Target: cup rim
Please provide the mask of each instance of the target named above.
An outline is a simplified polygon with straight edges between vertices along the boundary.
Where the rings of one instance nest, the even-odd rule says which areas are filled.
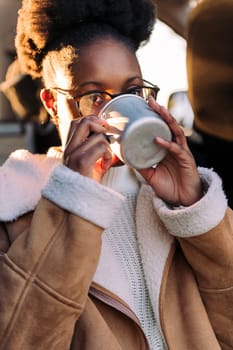
[[[135,99],[135,98],[139,99],[145,103],[147,102],[143,99],[143,97],[137,95],[129,94],[123,94],[121,95],[120,95],[116,97],[115,97],[106,103],[100,111],[99,110],[98,116],[101,117],[101,115],[106,108],[107,108],[113,103],[117,100],[120,99],[126,98]]]

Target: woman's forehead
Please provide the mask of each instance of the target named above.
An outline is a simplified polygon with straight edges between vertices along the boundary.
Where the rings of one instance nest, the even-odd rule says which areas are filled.
[[[78,55],[74,56],[73,62],[67,65],[63,63],[56,72],[56,77],[57,83],[62,84],[64,88],[69,88],[64,86],[64,84],[72,85],[72,87],[79,85],[86,81],[100,81],[122,79],[128,79],[128,76],[140,76],[141,74],[139,64],[135,54],[124,44],[115,40],[105,40],[107,41],[100,40],[82,48],[78,51]]]

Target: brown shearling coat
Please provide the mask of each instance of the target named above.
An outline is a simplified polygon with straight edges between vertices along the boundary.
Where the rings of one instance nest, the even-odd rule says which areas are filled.
[[[125,302],[105,288],[93,281],[101,250],[102,232],[110,223],[100,224],[101,212],[109,211],[112,192],[108,193],[106,188],[92,183],[72,172],[62,165],[54,169],[52,180],[38,202],[40,191],[37,187],[43,188],[53,167],[57,162],[49,157],[33,156],[24,151],[13,155],[0,171],[0,350],[148,350],[149,346],[136,316]],[[169,350],[233,350],[233,213],[231,209],[226,209],[226,202],[218,177],[210,171],[200,170],[204,182],[209,184],[206,188],[207,192],[201,201],[190,208],[172,211],[155,196],[149,185],[142,185],[137,198],[137,229],[140,246],[147,240],[143,254],[150,254],[149,267],[144,264],[144,272],[150,273],[152,263],[158,264],[155,254],[166,242],[167,237],[171,237],[162,270],[163,273],[159,293],[158,315],[162,333]],[[84,207],[79,207],[80,215],[73,211],[73,207],[83,194]],[[72,196],[64,203],[64,198],[70,186],[72,187]],[[150,298],[154,298],[153,278],[149,274],[149,279],[152,283]],[[92,220],[85,220],[85,207],[92,216]],[[102,209],[95,215],[99,203]],[[51,194],[59,203],[49,198]],[[24,196],[33,193],[33,198]],[[157,234],[157,241],[152,240]]]
[[[23,216],[15,222],[0,225],[0,249],[8,254],[1,255],[0,274],[2,283],[0,285],[0,350],[38,350],[42,349],[57,350],[137,350],[148,349],[148,345],[136,317],[124,302],[99,286],[91,283],[100,252],[102,228],[94,225],[58,207],[47,199],[42,198],[35,212]],[[160,301],[160,318],[162,329],[168,348],[172,350],[215,350],[220,349],[229,350],[233,348],[233,231],[232,211],[228,209],[226,216],[215,229],[198,237],[183,239],[173,245],[167,260],[161,288]]]

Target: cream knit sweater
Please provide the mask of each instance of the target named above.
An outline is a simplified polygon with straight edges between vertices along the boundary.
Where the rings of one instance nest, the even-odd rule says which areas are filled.
[[[139,186],[135,173],[125,166],[116,168],[112,168],[107,174],[103,180],[103,184],[119,192],[124,195],[125,199],[123,206],[110,228],[106,229],[103,234],[103,239],[102,252],[100,260],[94,279],[98,283],[103,284],[128,303],[140,321],[143,330],[148,340],[151,350],[160,350],[164,348],[159,328],[153,312],[149,295],[145,280],[144,273],[136,233],[136,202]]]

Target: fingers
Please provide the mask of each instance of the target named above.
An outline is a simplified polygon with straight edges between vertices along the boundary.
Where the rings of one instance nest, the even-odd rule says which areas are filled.
[[[82,174],[88,176],[90,176],[93,168],[93,166],[97,161],[98,160],[103,158],[103,162],[108,160],[111,159],[111,154],[106,144],[99,142],[89,147],[84,150],[82,146],[76,149],[70,154],[68,156],[69,161],[68,166],[72,169],[76,171],[78,171]]]
[[[149,104],[152,109],[159,114],[169,127],[172,133],[173,137],[173,141],[174,141],[179,145],[188,149],[186,137],[183,130],[179,125],[176,120],[169,112],[166,108],[160,105],[152,98],[149,100]]]
[[[112,158],[112,153],[111,155],[109,144],[104,135],[106,131],[105,124],[106,122],[99,119],[93,116],[87,117],[81,120],[72,120],[68,136],[68,140],[65,148],[64,155],[64,164],[70,168],[83,174],[83,175],[90,176],[94,165],[98,159],[102,159],[101,165],[103,165],[103,168],[107,168],[109,163]]]
[[[71,123],[67,139],[67,142],[65,148],[65,153],[70,153],[89,138],[90,134],[99,133],[104,133],[106,130],[105,126],[104,126],[106,122],[103,119],[103,121],[98,118],[94,116],[90,116],[82,119],[74,120]]]

